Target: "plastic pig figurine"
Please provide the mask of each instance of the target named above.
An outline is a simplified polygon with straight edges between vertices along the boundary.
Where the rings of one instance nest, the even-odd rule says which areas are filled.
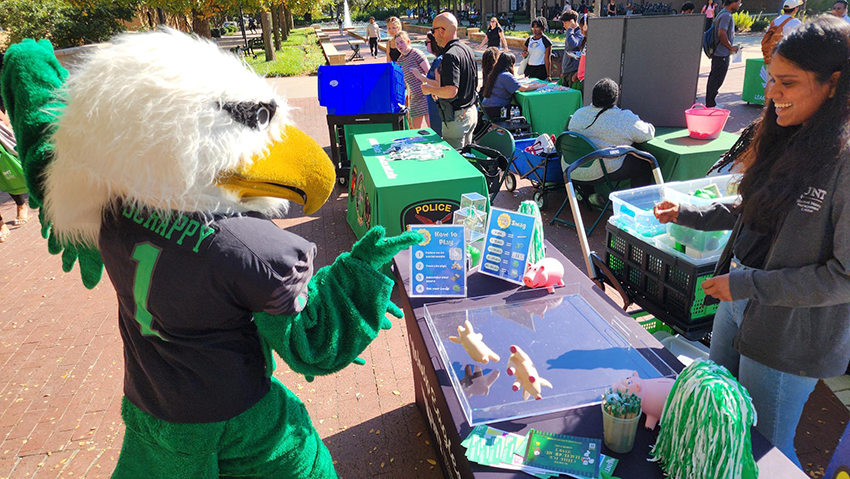
[[[645,379],[640,378],[636,370],[632,375],[624,379],[615,385],[614,389],[633,393],[641,398],[641,409],[646,415],[645,427],[650,430],[654,429],[663,411],[667,399],[675,382],[674,379],[667,378]]]
[[[469,320],[465,320],[465,326],[457,326],[458,336],[450,336],[449,340],[455,343],[460,344],[474,361],[487,365],[490,361],[498,362],[501,358],[489,348],[482,340],[483,336],[481,333],[475,333],[472,325]]]
[[[511,355],[508,361],[508,365],[507,374],[511,376],[515,375],[517,379],[512,386],[513,391],[518,391],[521,387],[523,390],[523,399],[526,400],[532,396],[537,400],[542,399],[541,391],[543,386],[553,387],[551,383],[538,375],[537,371],[530,358],[522,349],[515,345],[510,346]]]
[[[528,268],[524,276],[523,280],[526,286],[530,288],[546,287],[550,294],[554,292],[554,286],[563,286],[564,267],[558,260],[551,258],[544,258]]]

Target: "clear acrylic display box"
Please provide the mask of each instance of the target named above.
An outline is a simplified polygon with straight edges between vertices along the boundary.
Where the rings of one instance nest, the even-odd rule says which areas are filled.
[[[545,290],[524,290],[511,295],[508,300],[496,296],[443,302],[425,306],[425,319],[469,424],[476,425],[568,410],[601,403],[602,395],[609,386],[637,371],[642,378],[676,377],[675,371],[649,346],[621,322],[631,320],[623,318],[594,293],[577,283],[558,288],[551,295]],[[511,345],[517,345],[531,357],[539,376],[552,383],[553,388],[543,387],[541,400],[523,400],[522,390],[512,391],[512,385],[517,378],[506,373]],[[500,361],[481,364],[473,361],[462,346],[449,340],[468,319],[476,332],[483,334],[483,342],[500,357]]]
[[[467,206],[459,209],[453,212],[453,225],[464,225],[465,235],[467,243],[472,243],[481,239],[485,236],[487,216],[486,211],[478,210],[471,206]]]
[[[461,195],[461,203],[460,205],[461,209],[469,207],[486,214],[488,209],[488,198],[476,192],[466,193]]]

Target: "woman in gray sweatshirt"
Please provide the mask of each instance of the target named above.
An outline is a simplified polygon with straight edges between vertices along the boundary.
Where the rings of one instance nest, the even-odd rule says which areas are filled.
[[[661,223],[671,222],[702,230],[732,229],[732,235],[717,265],[714,277],[702,283],[706,294],[722,300],[714,319],[710,358],[729,369],[750,392],[758,415],[757,429],[800,467],[794,448],[794,434],[804,406],[818,379],[844,374],[850,360],[850,145],[850,24],[833,18],[817,17],[786,36],[776,47],[766,96],[768,102],[753,142],[754,159],[746,170],[739,186],[742,200],[738,205],[716,203],[704,208],[663,201],[654,210]]]

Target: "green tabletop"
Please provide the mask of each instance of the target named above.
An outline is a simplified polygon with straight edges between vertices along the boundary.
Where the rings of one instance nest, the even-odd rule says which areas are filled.
[[[566,91],[552,91],[546,92],[532,91],[515,93],[516,102],[522,109],[523,114],[531,125],[534,132],[541,134],[546,133],[555,135],[556,137],[566,129],[566,123],[571,115],[582,106],[582,96],[580,91],[573,89]]]
[[[764,105],[764,95],[765,89],[768,79],[767,69],[763,58],[759,57],[746,60],[745,75],[742,93],[742,100],[748,103],[755,104]]]
[[[386,152],[395,140],[414,137],[423,137],[427,143],[438,143],[448,146],[432,129],[423,129],[360,134],[353,137],[348,203],[347,220],[352,229],[359,238],[374,225],[383,225],[389,235],[400,234],[410,224],[430,224],[451,223],[453,212],[459,208],[461,194],[473,192],[488,196],[485,178],[472,164],[451,148],[445,150],[442,158],[424,161],[414,159],[402,160],[389,160]]]
[[[713,140],[700,140],[689,138],[687,129],[669,128],[656,128],[656,137],[646,143],[634,144],[635,148],[651,153],[658,161],[665,181],[681,181],[705,177],[708,170],[719,158],[722,154],[728,151],[738,139],[738,135],[726,132],[722,132],[718,138]]]

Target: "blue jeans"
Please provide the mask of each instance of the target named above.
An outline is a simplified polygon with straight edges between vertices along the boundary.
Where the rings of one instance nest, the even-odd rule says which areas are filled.
[[[819,379],[796,375],[776,370],[739,354],[732,346],[733,340],[738,331],[748,299],[742,299],[729,302],[721,302],[715,315],[711,340],[710,359],[728,369],[750,393],[757,415],[756,429],[800,468],[802,468],[794,449],[795,432],[805,404]],[[731,269],[750,269],[733,259]]]

